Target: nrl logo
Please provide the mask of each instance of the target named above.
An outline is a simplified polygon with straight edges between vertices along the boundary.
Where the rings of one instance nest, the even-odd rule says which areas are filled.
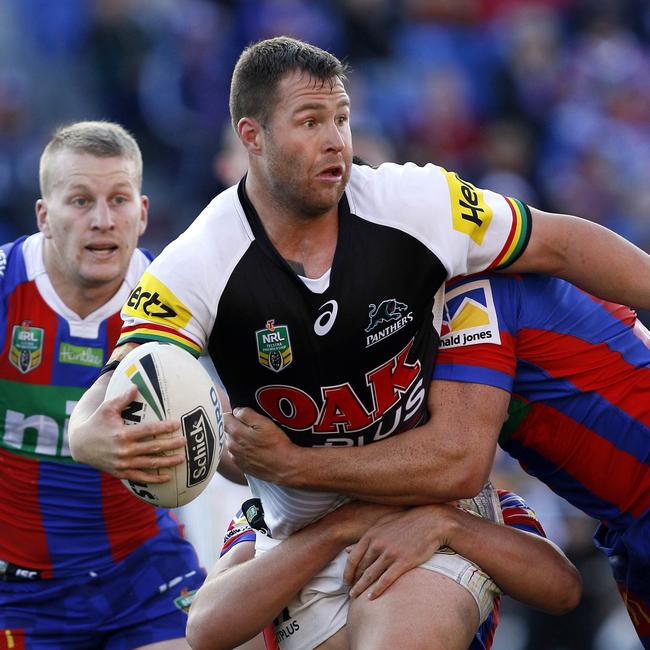
[[[256,341],[258,353],[258,360],[264,366],[275,372],[278,372],[286,368],[293,360],[288,328],[286,325],[276,325],[274,320],[272,319],[266,322],[265,328],[256,331]]]
[[[188,613],[193,600],[196,593],[196,590],[189,591],[187,588],[183,588],[181,592],[180,596],[174,599],[174,603],[176,607],[187,614]]]
[[[394,298],[385,300],[378,305],[373,303],[369,305],[369,323],[365,330],[368,335],[365,347],[369,347],[389,336],[400,329],[413,320],[412,312],[408,311],[408,305],[400,302]],[[376,332],[374,331],[382,325],[386,326]]]
[[[30,321],[24,321],[19,325],[15,325],[12,331],[11,346],[9,356],[10,361],[23,375],[41,365],[44,339],[44,328],[32,327]]]

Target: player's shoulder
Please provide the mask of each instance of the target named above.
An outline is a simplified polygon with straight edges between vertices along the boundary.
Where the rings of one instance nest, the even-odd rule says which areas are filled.
[[[368,165],[353,164],[349,182],[346,191],[352,211],[360,216],[370,216],[376,219],[386,218],[398,221],[408,216],[418,204],[424,204],[429,212],[433,201],[449,207],[449,192],[444,169],[431,163],[422,166],[412,163],[399,164],[387,162],[375,167]]]
[[[0,294],[4,296],[10,293],[21,283],[28,279],[28,274],[25,243],[32,238],[40,236],[38,235],[23,236],[13,241],[0,245]]]
[[[236,546],[245,542],[255,543],[256,537],[256,531],[252,528],[241,508],[235,515],[228,526],[226,533],[224,537],[220,555],[223,556],[230,552]]]
[[[504,524],[527,532],[531,532],[540,536],[546,537],[544,529],[535,512],[522,496],[509,490],[497,489],[497,493],[503,517]]]

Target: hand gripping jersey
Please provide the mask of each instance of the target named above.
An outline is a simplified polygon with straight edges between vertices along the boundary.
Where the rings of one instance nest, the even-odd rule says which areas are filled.
[[[275,251],[245,193],[244,182],[218,195],[188,230],[164,250],[147,271],[123,308],[124,327],[119,341],[164,340],[174,342],[197,354],[207,349],[234,406],[250,406],[276,421],[298,445],[311,446],[368,444],[417,425],[426,417],[426,393],[439,335],[433,319],[440,321],[442,301],[436,294],[447,276],[511,264],[524,249],[530,228],[529,210],[519,202],[476,188],[438,167],[386,164],[376,169],[353,165],[350,182],[339,205],[339,234],[332,268],[319,281],[301,279]],[[338,495],[280,488],[251,478],[252,491],[262,498],[273,537],[281,538],[342,502]]]
[[[516,276],[485,275],[449,283],[439,355],[432,378],[491,385],[512,392],[509,414],[498,443],[530,473],[584,512],[604,523],[595,535],[596,544],[608,555],[618,584],[640,636],[650,648],[650,335],[629,308],[599,300],[561,280],[532,275]]]
[[[72,576],[105,569],[118,562],[162,529],[178,527],[169,515],[153,508],[129,494],[119,480],[72,460],[67,442],[67,421],[76,401],[95,380],[118,336],[121,324],[119,309],[150,260],[140,251],[135,251],[123,286],[110,302],[82,320],[66,307],[53,290],[42,261],[43,236],[37,234],[0,247],[0,496],[0,561],[27,568],[40,578]]]
[[[534,511],[529,507],[523,498],[516,494],[505,490],[497,490],[503,517],[504,524],[526,532],[546,537],[544,530],[537,518]],[[246,514],[240,509],[231,521],[226,533],[220,555],[224,556],[240,543],[247,542],[255,544],[256,538],[255,522],[249,522],[246,515],[251,513],[246,509]],[[493,642],[499,620],[500,596],[496,596],[492,612],[479,628],[475,637],[468,650],[489,650]],[[264,631],[264,638],[267,650],[279,650],[272,625]],[[281,621],[275,621],[279,625]]]

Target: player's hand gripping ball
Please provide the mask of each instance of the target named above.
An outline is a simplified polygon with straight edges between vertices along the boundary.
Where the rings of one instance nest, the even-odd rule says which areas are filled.
[[[163,470],[171,474],[171,480],[161,484],[139,483],[128,480],[122,481],[133,494],[151,504],[170,508],[184,505],[200,494],[213,476],[220,459],[224,443],[224,426],[221,407],[214,384],[207,371],[191,354],[172,344],[149,342],[139,346],[127,354],[114,371],[107,389],[106,398],[110,399],[124,393],[135,383],[138,390],[137,398],[122,412],[124,423],[130,425],[156,420],[173,419],[180,421],[181,429],[162,436],[182,436],[185,441],[185,463]]]

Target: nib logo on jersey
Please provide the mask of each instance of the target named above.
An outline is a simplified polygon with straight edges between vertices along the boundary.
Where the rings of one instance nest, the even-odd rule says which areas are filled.
[[[477,280],[447,291],[445,309],[442,326],[440,342],[440,349],[487,343],[500,344],[499,324],[494,304],[489,280]]]
[[[412,312],[408,311],[408,306],[404,303],[400,302],[394,298],[384,300],[378,305],[373,303],[369,305],[369,323],[365,329],[367,334],[366,341],[366,347],[369,347],[398,331],[413,320]]]

